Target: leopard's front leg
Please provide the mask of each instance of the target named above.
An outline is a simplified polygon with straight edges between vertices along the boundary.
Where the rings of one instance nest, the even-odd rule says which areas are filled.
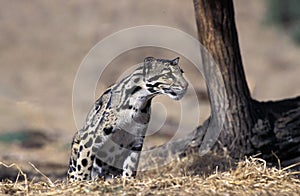
[[[140,136],[132,146],[130,150],[130,152],[128,156],[125,160],[123,164],[123,171],[122,176],[125,177],[135,177],[137,172],[138,166],[139,161],[141,152],[143,145],[144,140],[144,136]]]

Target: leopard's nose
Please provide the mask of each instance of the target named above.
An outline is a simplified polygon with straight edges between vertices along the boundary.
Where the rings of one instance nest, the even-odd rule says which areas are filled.
[[[185,91],[188,87],[188,83],[186,81],[185,83],[181,83],[181,86]]]

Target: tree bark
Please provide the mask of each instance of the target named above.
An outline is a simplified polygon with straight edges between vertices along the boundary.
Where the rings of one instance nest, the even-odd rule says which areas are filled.
[[[194,0],[194,4],[199,40],[212,56],[220,71],[224,86],[220,86],[220,81],[216,81],[212,67],[212,63],[207,61],[208,57],[204,57],[204,74],[207,79],[208,91],[211,103],[212,111],[220,111],[217,97],[223,97],[228,104],[228,108],[224,109],[225,113],[225,121],[221,132],[218,138],[220,142],[228,151],[231,156],[235,158],[239,158],[248,155],[262,153],[262,157],[268,160],[277,162],[273,154],[277,155],[283,163],[290,164],[300,160],[300,97],[283,101],[262,103],[252,99],[247,84],[243,68],[234,16],[234,9],[232,0],[215,0],[211,1],[203,0]],[[199,147],[203,139],[204,132],[208,131],[206,126],[201,126],[195,132],[194,140]],[[226,96],[219,94],[225,86]],[[202,56],[207,55],[202,52]],[[217,113],[212,115],[221,115]]]

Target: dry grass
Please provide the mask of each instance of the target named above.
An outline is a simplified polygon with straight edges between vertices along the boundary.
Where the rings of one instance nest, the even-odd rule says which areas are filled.
[[[179,162],[175,162],[156,171],[141,172],[136,179],[115,179],[108,181],[101,180],[96,182],[67,183],[66,181],[59,181],[53,182],[45,176],[38,180],[33,178],[31,182],[16,164],[8,165],[1,164],[7,167],[16,167],[25,180],[21,181],[17,179],[15,182],[5,180],[0,183],[1,194],[14,194],[35,195],[39,194],[48,195],[80,195],[84,194],[95,195],[110,195],[112,194],[117,195],[121,194],[132,195],[200,195],[259,195],[263,194],[280,195],[300,195],[300,180],[294,175],[300,172],[289,172],[287,168],[282,169],[268,168],[264,160],[251,157],[240,162],[236,165],[235,169],[229,169],[228,171],[220,172],[216,170],[211,174],[207,175],[203,174],[199,175],[187,175],[186,169],[191,169],[191,159],[187,159]],[[38,173],[40,172],[35,168]]]

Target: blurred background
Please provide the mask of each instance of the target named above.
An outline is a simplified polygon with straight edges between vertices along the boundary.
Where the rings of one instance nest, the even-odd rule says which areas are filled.
[[[179,29],[196,37],[197,35],[193,4],[191,0],[162,1],[156,0],[149,1],[121,0],[117,3],[102,0],[44,1],[33,0],[29,2],[21,1],[1,1],[0,12],[0,139],[0,161],[7,163],[16,163],[29,172],[33,171],[27,162],[31,162],[44,173],[52,177],[60,177],[65,175],[69,157],[70,143],[76,128],[72,111],[72,88],[78,67],[91,48],[102,39],[111,34],[122,29],[140,25],[164,25]],[[282,99],[299,95],[300,91],[300,49],[298,43],[300,43],[300,8],[299,1],[295,0],[284,1],[278,0],[235,0],[236,21],[246,75],[253,97],[261,101]],[[145,56],[152,55],[161,58],[174,58],[176,54],[158,49],[150,48],[130,51],[114,60],[99,80],[95,99],[102,94],[103,90],[116,81],[128,67],[142,61]],[[186,59],[181,59],[182,66],[188,78],[193,84],[202,108],[199,124],[209,115],[209,106],[203,81],[199,80],[199,75]],[[155,141],[170,137],[171,131],[176,124],[176,120],[172,119],[172,113],[168,112],[171,117],[167,122],[166,131],[156,135],[151,144],[162,143]],[[0,179],[15,175],[6,169],[0,168]]]

